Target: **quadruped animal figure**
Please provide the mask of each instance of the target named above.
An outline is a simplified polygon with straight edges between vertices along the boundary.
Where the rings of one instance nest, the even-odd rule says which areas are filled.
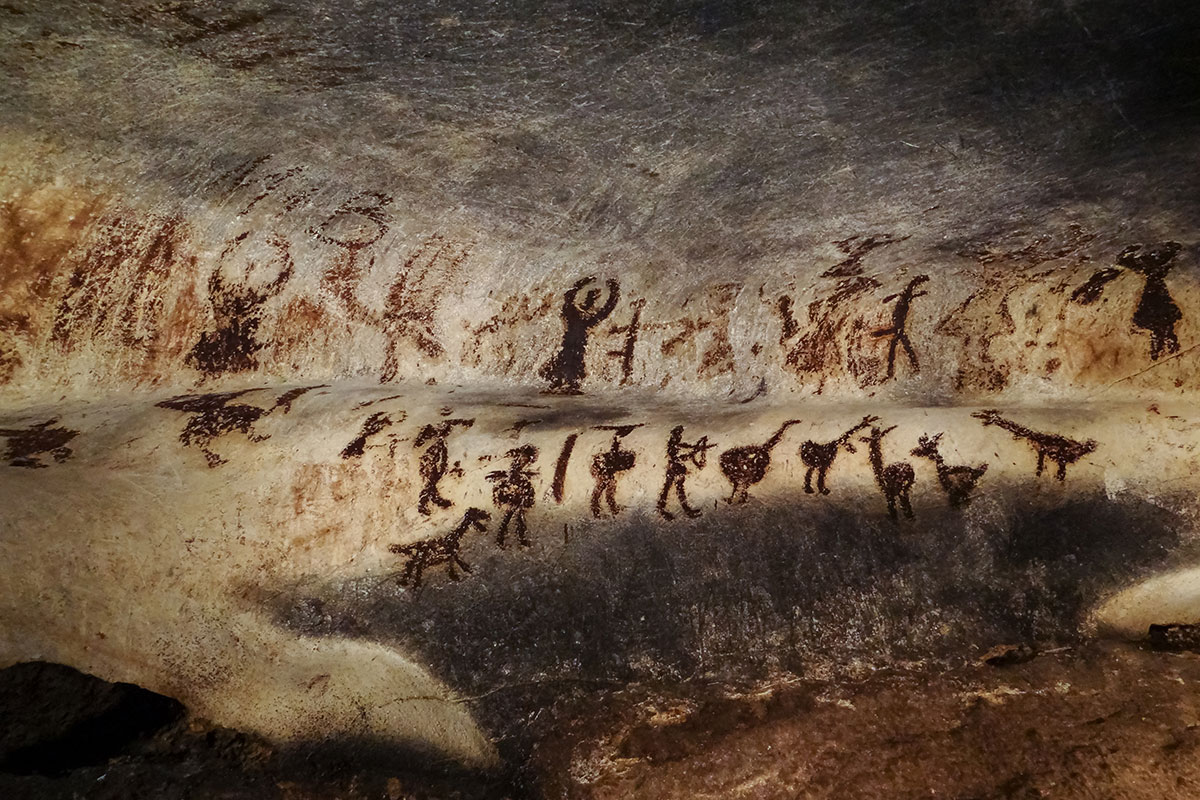
[[[910,490],[915,482],[915,471],[908,462],[897,462],[884,465],[881,445],[883,438],[897,427],[892,426],[885,429],[872,427],[869,436],[860,438],[861,442],[868,444],[870,461],[877,483],[886,499],[889,515],[893,521],[898,520],[897,501],[906,517],[910,519],[914,516],[909,497]]]
[[[58,418],[53,418],[22,429],[0,429],[0,436],[8,438],[4,459],[9,459],[9,466],[31,468],[44,468],[49,465],[43,463],[39,457],[43,453],[50,455],[56,463],[63,463],[71,457],[73,450],[65,445],[77,436],[79,432],[63,427],[50,427],[58,423]]]
[[[257,421],[280,408],[285,415],[290,410],[292,402],[301,394],[319,387],[313,386],[298,390],[290,390],[282,394],[270,408],[230,402],[254,390],[246,389],[229,392],[179,396],[157,403],[156,406],[191,414],[178,439],[185,446],[196,445],[202,452],[209,468],[214,468],[226,463],[226,459],[210,449],[212,442],[226,433],[236,431],[242,433],[250,442],[262,442],[270,436],[256,433],[252,427]]]
[[[493,501],[497,507],[506,510],[497,531],[496,544],[502,548],[506,546],[505,539],[511,523],[515,525],[515,531],[521,546],[530,547],[531,543],[527,535],[528,529],[524,514],[534,505],[535,493],[531,478],[536,475],[537,471],[526,469],[538,459],[539,449],[532,445],[524,445],[510,450],[504,455],[513,461],[508,469],[488,472],[486,479],[493,482]]]
[[[855,453],[856,449],[850,440],[856,433],[878,421],[878,417],[867,415],[857,424],[832,441],[825,442],[807,441],[802,444],[799,453],[803,464],[807,467],[804,484],[804,491],[810,494],[815,492],[811,483],[815,471],[817,479],[817,491],[825,496],[830,493],[826,486],[826,476],[841,448],[850,453]]]
[[[1013,434],[1014,439],[1028,441],[1037,456],[1036,476],[1042,476],[1046,460],[1052,461],[1058,466],[1055,476],[1058,481],[1065,481],[1066,467],[1095,450],[1098,442],[1091,439],[1081,442],[1059,435],[1034,431],[1013,421],[1001,417],[996,409],[987,409],[972,414],[971,416],[982,421],[985,426],[994,425],[1009,431]]]
[[[474,423],[474,419],[449,419],[436,424],[427,424],[419,432],[414,442],[414,448],[429,445],[419,460],[419,472],[425,483],[419,494],[418,509],[419,513],[428,516],[432,514],[431,503],[442,508],[450,508],[454,503],[440,495],[438,485],[448,470],[448,454],[447,439],[455,426],[470,428]]]
[[[690,471],[688,467],[689,462],[698,470],[704,469],[707,463],[707,451],[716,445],[708,442],[707,436],[703,436],[694,443],[684,442],[682,437],[684,426],[678,425],[671,431],[667,444],[667,454],[668,462],[665,479],[656,506],[659,514],[669,521],[676,517],[666,509],[667,502],[670,492],[674,490],[684,513],[689,517],[699,517],[702,513],[688,504],[684,483]]]
[[[459,555],[462,537],[472,528],[480,532],[486,532],[490,514],[482,509],[471,507],[465,513],[456,527],[443,536],[402,545],[389,545],[388,550],[392,553],[408,557],[404,567],[396,581],[401,585],[410,585],[415,592],[420,588],[424,571],[439,564],[446,564],[449,577],[453,581],[459,581],[456,566],[468,573],[472,572],[471,568]]]
[[[984,463],[977,467],[966,465],[947,465],[937,449],[943,433],[939,433],[932,436],[924,435],[920,436],[917,447],[911,451],[911,455],[931,460],[935,466],[939,482],[947,495],[951,506],[958,507],[968,503],[977,484],[988,469],[988,464]]]
[[[602,517],[601,502],[602,495],[612,515],[616,516],[623,509],[616,503],[616,492],[618,476],[625,471],[631,470],[635,466],[636,456],[635,451],[622,449],[620,440],[642,425],[638,424],[611,426],[605,425],[593,427],[597,430],[613,431],[613,436],[610,448],[596,454],[593,458],[590,470],[595,482],[590,504],[591,511],[594,517],[598,518]]]
[[[800,423],[800,419],[789,419],[782,423],[773,435],[763,444],[734,447],[721,453],[719,460],[720,469],[733,486],[732,492],[726,502],[730,504],[743,504],[749,500],[748,491],[750,487],[762,481],[770,465],[771,452],[780,441],[788,428]]]

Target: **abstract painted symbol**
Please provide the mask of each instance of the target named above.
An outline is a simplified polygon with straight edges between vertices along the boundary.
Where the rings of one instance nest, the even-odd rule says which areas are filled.
[[[630,321],[627,325],[619,326],[613,326],[609,332],[613,334],[624,334],[624,341],[622,347],[617,350],[608,351],[606,354],[620,360],[621,368],[621,376],[620,385],[625,385],[631,380],[635,348],[640,331],[641,314],[646,302],[644,298],[639,298],[631,303],[633,313]]]
[[[474,507],[467,509],[457,526],[444,536],[403,545],[389,545],[388,551],[408,558],[396,581],[401,585],[410,585],[415,592],[420,588],[424,572],[429,568],[441,564],[446,564],[449,577],[453,581],[459,581],[456,566],[469,574],[472,568],[460,557],[461,539],[472,528],[479,532],[486,532],[486,524],[490,519],[489,512]]]
[[[63,427],[50,427],[59,421],[55,418],[20,429],[0,429],[0,436],[7,437],[5,456],[11,467],[44,468],[48,466],[38,457],[42,454],[47,454],[57,463],[65,462],[72,454],[72,450],[65,445],[77,436],[79,432]]]
[[[1173,267],[1172,263],[1183,247],[1177,242],[1170,241],[1144,248],[1141,244],[1128,246],[1117,256],[1118,266],[1142,275],[1145,281],[1132,318],[1132,325],[1150,334],[1150,359],[1157,360],[1165,353],[1177,353],[1180,348],[1175,329],[1176,325],[1182,318],[1182,313],[1171,295],[1164,279]],[[1090,305],[1099,298],[1105,285],[1120,276],[1120,270],[1109,268],[1095,272],[1089,280],[1072,294],[1072,300],[1082,305]]]
[[[932,436],[925,435],[919,436],[918,447],[911,450],[911,455],[931,460],[934,464],[939,482],[947,495],[950,505],[957,507],[968,503],[977,484],[988,469],[988,464],[984,463],[976,467],[965,465],[947,465],[939,451],[939,444],[943,434],[939,433]]]
[[[532,445],[525,445],[508,450],[505,456],[513,461],[507,470],[492,471],[486,475],[486,479],[493,482],[493,501],[498,508],[504,509],[504,515],[498,528],[496,541],[498,546],[505,547],[505,540],[511,522],[520,544],[527,547],[532,545],[527,536],[528,530],[525,514],[534,505],[535,493],[531,479],[538,473],[527,468],[538,459],[539,449]]]
[[[917,291],[918,287],[929,280],[928,275],[920,275],[913,278],[901,292],[883,298],[884,303],[895,302],[892,313],[892,322],[889,327],[873,331],[871,335],[877,338],[890,337],[887,361],[887,372],[884,380],[892,379],[895,374],[895,360],[898,346],[903,346],[914,374],[919,372],[919,361],[907,333],[907,323],[913,299],[928,294],[923,291]]]
[[[720,469],[733,486],[732,493],[726,501],[730,504],[742,504],[748,501],[748,489],[763,480],[770,466],[771,452],[778,444],[788,428],[799,423],[799,419],[792,419],[784,422],[764,444],[734,447],[721,453],[719,460]]]
[[[1038,432],[1002,417],[997,410],[990,409],[973,413],[971,416],[982,421],[985,426],[993,425],[1009,431],[1016,440],[1026,440],[1037,455],[1036,475],[1041,476],[1044,470],[1045,463],[1048,459],[1057,465],[1056,480],[1064,481],[1067,466],[1074,463],[1084,456],[1093,452],[1097,446],[1097,442],[1091,439],[1081,442],[1060,435]]]
[[[191,415],[180,434],[179,440],[185,446],[197,446],[202,452],[209,467],[214,468],[228,461],[210,449],[213,441],[227,433],[240,432],[252,442],[262,442],[270,436],[257,434],[251,427],[260,419],[281,408],[285,414],[299,395],[320,387],[313,386],[285,392],[269,409],[230,401],[256,390],[246,389],[230,392],[180,396],[156,403],[157,407],[185,412]]]
[[[547,393],[569,395],[581,393],[581,384],[586,375],[585,357],[587,344],[591,329],[603,322],[615,309],[620,297],[619,283],[613,279],[606,280],[607,297],[602,305],[599,301],[604,291],[595,285],[583,290],[596,280],[590,276],[577,281],[565,294],[561,313],[564,329],[558,352],[539,370],[539,375],[550,382]]]
[[[826,484],[826,474],[833,464],[839,451],[843,449],[853,454],[857,451],[850,440],[855,434],[877,421],[878,417],[868,415],[863,417],[861,421],[834,440],[825,442],[807,441],[802,444],[799,453],[802,461],[806,468],[804,487],[806,493],[813,493],[812,478],[815,471],[817,479],[817,491],[822,494],[829,494]]]
[[[560,504],[564,501],[566,473],[572,453],[579,434],[573,433],[566,438],[557,459],[552,485],[552,494],[555,502]]]
[[[616,501],[616,492],[618,479],[621,473],[633,469],[636,459],[635,451],[621,449],[621,439],[643,424],[639,424],[612,426],[593,426],[597,430],[613,431],[613,436],[609,449],[596,454],[593,458],[591,466],[591,473],[594,479],[594,486],[590,503],[591,512],[596,519],[602,517],[601,502],[602,495],[613,517],[622,510]]]
[[[868,445],[870,462],[878,485],[885,497],[889,515],[892,520],[897,520],[897,503],[898,501],[906,517],[910,519],[914,517],[909,497],[911,488],[915,482],[915,472],[912,466],[906,462],[884,463],[881,444],[884,437],[897,427],[893,426],[882,430],[877,427],[872,427],[869,436],[859,439]]]
[[[693,518],[700,516],[701,512],[689,506],[686,495],[685,482],[690,471],[688,466],[689,462],[698,470],[703,470],[707,463],[707,451],[716,445],[709,443],[707,436],[702,436],[694,444],[683,441],[684,426],[678,424],[670,433],[667,444],[667,455],[668,461],[665,478],[656,506],[659,514],[667,520],[673,520],[675,516],[666,509],[668,498],[671,491],[675,491],[681,508],[686,515]]]
[[[254,370],[258,365],[256,355],[264,346],[256,340],[266,302],[281,292],[292,275],[294,266],[286,241],[278,236],[269,237],[268,244],[276,253],[277,271],[273,279],[261,287],[228,281],[221,266],[247,241],[248,231],[235,238],[220,255],[218,266],[209,277],[208,286],[209,299],[216,330],[205,331],[184,359],[187,363],[207,375]],[[244,268],[246,275],[255,267],[254,263],[247,263]]]
[[[445,475],[449,466],[447,440],[454,427],[470,428],[474,423],[475,419],[449,419],[436,424],[427,424],[419,431],[413,446],[417,448],[428,445],[419,462],[419,473],[424,481],[424,485],[419,494],[418,512],[427,516],[431,514],[430,502],[442,508],[450,508],[454,503],[440,495],[438,484]]]

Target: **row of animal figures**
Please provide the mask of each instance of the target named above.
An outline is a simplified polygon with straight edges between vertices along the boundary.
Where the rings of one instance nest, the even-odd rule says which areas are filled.
[[[909,495],[916,478],[912,465],[904,461],[885,463],[881,442],[896,426],[878,428],[879,417],[868,415],[835,439],[823,442],[808,440],[801,445],[799,454],[805,467],[804,492],[829,494],[826,477],[840,451],[855,452],[854,438],[868,447],[868,457],[877,483],[886,500],[889,517],[898,521],[900,511],[908,518],[914,517]],[[496,544],[503,549],[511,529],[522,546],[531,546],[525,514],[534,506],[533,465],[540,453],[537,447],[527,444],[509,450],[504,456],[512,461],[508,469],[489,472],[486,477],[493,485],[493,503],[503,514],[496,532]],[[461,539],[472,529],[485,533],[491,517],[487,510],[470,507],[453,529],[445,535],[408,544],[390,546],[390,551],[407,559],[396,577],[402,585],[419,588],[426,569],[445,563],[450,579],[459,580],[458,570],[472,571],[460,555]],[[706,468],[708,452],[715,446],[705,436],[692,443],[683,440],[684,425],[673,427],[666,444],[667,466],[656,504],[657,512],[668,521],[676,517],[667,507],[673,493],[683,514],[696,518],[702,513],[688,503],[685,482],[692,471]],[[1037,457],[1036,475],[1042,476],[1048,461],[1056,466],[1055,479],[1064,481],[1067,467],[1097,449],[1095,440],[1078,441],[1060,435],[1035,431],[1004,417],[994,409],[972,414],[986,426],[999,426],[1030,445]],[[727,448],[718,458],[719,469],[733,487],[726,503],[736,505],[747,503],[750,488],[764,479],[771,465],[771,454],[788,429],[801,420],[785,420],[764,443]],[[622,510],[615,499],[619,475],[634,468],[637,453],[623,448],[622,439],[641,425],[594,426],[614,434],[608,448],[594,454],[590,468],[594,483],[589,507],[594,518],[604,517],[604,506],[614,516]],[[947,464],[938,449],[942,434],[922,435],[910,454],[933,461],[940,484],[952,506],[965,506],[989,466],[985,463],[976,466]],[[453,425],[470,425],[470,420],[448,420],[439,428],[427,425],[416,438],[418,447],[435,437],[436,441],[422,457],[420,471],[425,483],[420,493],[419,510],[428,515],[430,502],[447,509],[453,504],[438,493],[437,484],[446,472],[445,439]],[[552,493],[561,503],[564,475],[577,435],[570,435],[558,459]]]

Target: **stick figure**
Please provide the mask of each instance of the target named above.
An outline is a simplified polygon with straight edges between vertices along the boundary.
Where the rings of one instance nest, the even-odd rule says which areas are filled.
[[[928,294],[923,291],[916,291],[919,286],[930,279],[927,275],[919,275],[912,279],[901,292],[887,296],[883,300],[884,304],[895,300],[892,316],[892,323],[890,327],[874,331],[871,335],[877,338],[890,337],[887,365],[886,381],[894,377],[896,352],[898,345],[903,345],[914,373],[919,373],[919,361],[906,332],[907,320],[913,299]]]
[[[699,471],[703,469],[707,462],[707,451],[716,445],[708,442],[707,436],[702,437],[694,443],[684,442],[682,438],[684,426],[680,425],[672,429],[667,444],[667,454],[668,462],[665,479],[657,503],[658,513],[667,520],[673,520],[675,516],[666,510],[667,499],[673,488],[676,493],[681,507],[687,516],[694,518],[700,516],[701,512],[689,506],[684,485],[689,472],[687,464],[689,460]]]

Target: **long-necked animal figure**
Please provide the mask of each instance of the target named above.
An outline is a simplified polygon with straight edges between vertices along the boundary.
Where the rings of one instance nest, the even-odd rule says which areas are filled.
[[[934,463],[939,481],[948,497],[951,506],[961,506],[969,502],[975,487],[988,468],[988,464],[984,463],[977,467],[966,465],[947,465],[937,449],[943,433],[938,433],[933,436],[923,435],[919,438],[918,447],[911,451],[911,455],[929,459]]]
[[[742,504],[748,501],[748,488],[762,481],[770,464],[771,451],[779,442],[787,429],[802,420],[791,419],[785,421],[767,441],[759,445],[750,445],[735,447],[721,453],[719,460],[720,469],[733,486],[732,493],[726,501],[730,504]]]
[[[408,557],[398,581],[401,585],[411,584],[414,591],[420,588],[423,572],[430,567],[445,563],[451,580],[459,581],[456,566],[468,573],[472,570],[459,554],[462,537],[473,527],[480,532],[486,532],[490,514],[486,511],[472,506],[465,513],[456,527],[443,536],[402,545],[389,545],[389,552]]]
[[[1037,455],[1036,475],[1041,477],[1047,458],[1057,465],[1056,477],[1060,482],[1065,479],[1066,467],[1095,450],[1098,442],[1091,439],[1081,442],[1060,435],[1034,431],[1013,421],[1001,417],[998,411],[993,408],[974,413],[970,416],[981,420],[985,426],[994,425],[1012,433],[1015,440],[1026,439]]]
[[[859,439],[864,443],[868,444],[870,461],[876,480],[887,501],[888,513],[893,520],[897,520],[897,500],[906,516],[910,519],[914,517],[909,497],[909,493],[915,481],[915,473],[913,468],[908,462],[897,462],[884,465],[881,444],[884,437],[897,427],[893,426],[882,430],[873,426],[869,436]]]
[[[807,468],[805,476],[804,489],[806,493],[814,493],[812,478],[815,471],[817,478],[817,490],[822,494],[829,494],[826,484],[826,475],[833,463],[839,450],[844,449],[850,453],[855,453],[856,449],[850,440],[853,435],[877,421],[878,417],[867,415],[856,425],[848,430],[836,439],[826,442],[807,441],[802,444],[799,452],[802,462]]]

